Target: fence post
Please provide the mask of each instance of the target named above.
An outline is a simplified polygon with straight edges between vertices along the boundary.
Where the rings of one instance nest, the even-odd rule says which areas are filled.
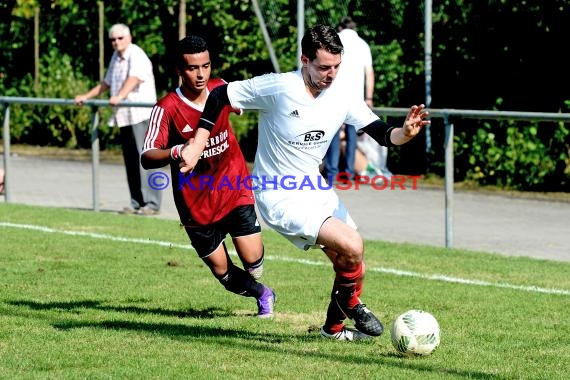
[[[454,149],[453,145],[454,133],[454,124],[449,122],[448,114],[444,114],[445,132],[445,245],[447,249],[453,247],[453,204],[454,170]]]
[[[4,176],[4,190],[5,202],[9,203],[11,198],[10,189],[10,170],[9,166],[10,154],[10,107],[9,103],[3,103],[4,111],[3,134],[4,162],[4,167],[5,171]]]
[[[98,109],[95,105],[91,108],[92,112],[91,144],[92,166],[92,191],[93,211],[99,211],[99,167],[100,157],[98,133],[99,118]]]

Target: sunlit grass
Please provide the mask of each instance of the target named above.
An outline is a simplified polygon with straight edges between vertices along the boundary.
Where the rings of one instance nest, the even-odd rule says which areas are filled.
[[[332,268],[320,251],[301,252],[271,230],[263,233],[267,256],[263,281],[274,288],[278,295],[274,320],[255,319],[256,301],[226,292],[192,251],[186,236],[175,221],[73,210],[0,204],[0,379],[152,378],[233,379],[367,379],[451,379],[565,379],[570,369],[570,323],[567,315],[570,308],[570,263],[521,258],[406,244],[366,242],[367,271],[363,301],[389,326],[397,315],[410,308],[426,309],[436,316],[442,329],[442,344],[431,357],[406,359],[397,356],[387,333],[369,342],[352,343],[323,340],[317,330],[323,322],[333,279]]]

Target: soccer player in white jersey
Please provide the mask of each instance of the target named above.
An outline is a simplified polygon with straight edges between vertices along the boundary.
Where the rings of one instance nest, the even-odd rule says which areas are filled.
[[[331,260],[335,276],[325,323],[321,329],[321,335],[327,338],[352,341],[381,335],[385,327],[360,300],[364,276],[364,244],[354,222],[332,187],[324,186],[325,180],[318,170],[331,140],[344,122],[368,134],[381,144],[388,146],[402,145],[418,134],[422,128],[429,123],[424,105],[414,105],[410,109],[401,128],[390,127],[371,111],[364,100],[346,96],[342,82],[334,82],[342,60],[343,46],[335,30],[330,26],[318,25],[307,30],[302,40],[301,68],[295,72],[267,74],[217,87],[212,91],[204,108],[195,138],[182,149],[181,173],[191,171],[196,166],[220,111],[228,104],[236,108],[259,110],[259,136],[253,174],[254,191],[260,214],[265,222],[301,249],[320,248]],[[353,320],[356,330],[347,328],[344,323],[347,317]],[[303,186],[291,187],[292,182]]]

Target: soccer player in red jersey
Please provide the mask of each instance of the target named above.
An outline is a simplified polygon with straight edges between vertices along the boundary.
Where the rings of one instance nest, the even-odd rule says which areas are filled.
[[[198,36],[187,36],[179,41],[177,48],[176,67],[182,83],[180,87],[161,98],[153,108],[141,156],[142,166],[147,169],[158,168],[170,164],[174,200],[182,224],[199,256],[226,290],[243,296],[256,298],[258,309],[257,317],[272,317],[275,294],[271,288],[257,281],[261,277],[263,270],[264,249],[261,237],[261,228],[256,216],[251,184],[247,182],[250,174],[229,120],[230,112],[242,113],[228,105],[224,107],[213,128],[199,163],[192,172],[185,175],[180,173],[181,148],[194,138],[199,120],[210,91],[227,82],[217,78],[211,78],[211,61],[208,46],[205,40]],[[224,240],[229,233],[244,269],[234,265],[228,253]]]

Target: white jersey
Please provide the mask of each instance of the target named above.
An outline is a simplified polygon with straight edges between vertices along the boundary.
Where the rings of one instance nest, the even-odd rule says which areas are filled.
[[[335,82],[315,99],[308,93],[300,71],[278,74],[267,74],[247,80],[229,83],[227,90],[231,105],[236,108],[259,110],[258,133],[258,142],[252,181],[259,212],[266,223],[301,249],[315,248],[320,229],[325,220],[332,216],[341,220],[356,229],[356,225],[336,193],[321,175],[319,167],[332,139],[344,122],[353,125],[358,130],[379,119],[364,102],[346,94],[348,90]]]
[[[274,73],[255,77],[251,79],[229,83],[227,91],[232,107],[259,110],[258,142],[253,173],[254,185],[263,190],[274,189],[273,184],[266,186],[268,181],[276,181],[278,189],[282,187],[284,177],[289,180],[301,181],[305,178],[310,178],[316,186],[318,177],[322,179],[319,168],[332,139],[343,123],[351,124],[358,130],[378,119],[365,102],[346,95],[346,90],[341,83],[333,82],[330,88],[323,91],[316,99],[307,92],[300,69],[298,71],[278,74]]]

